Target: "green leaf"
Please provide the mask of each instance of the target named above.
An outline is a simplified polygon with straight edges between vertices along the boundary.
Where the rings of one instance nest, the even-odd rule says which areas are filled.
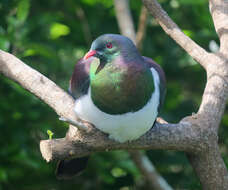
[[[55,134],[50,130],[47,130],[47,134],[49,135],[49,139],[51,140],[53,135]]]
[[[67,26],[63,24],[59,23],[53,23],[50,28],[50,38],[52,39],[56,39],[62,36],[68,35],[70,32],[70,28]]]
[[[28,16],[30,7],[30,0],[21,0],[20,2],[19,0],[17,11],[17,16],[18,20],[22,21],[23,22],[25,21]]]
[[[193,32],[190,30],[183,30],[184,34],[188,36],[188,37],[192,37],[193,36]]]
[[[116,167],[112,169],[111,172],[114,177],[119,177],[126,176],[127,175],[126,171],[125,171],[121,168],[117,167],[119,168]]]

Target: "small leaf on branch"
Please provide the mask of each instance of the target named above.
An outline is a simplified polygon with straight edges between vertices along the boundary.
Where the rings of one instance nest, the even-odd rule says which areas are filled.
[[[47,130],[47,134],[49,135],[49,139],[51,140],[53,135],[55,134],[50,130]]]

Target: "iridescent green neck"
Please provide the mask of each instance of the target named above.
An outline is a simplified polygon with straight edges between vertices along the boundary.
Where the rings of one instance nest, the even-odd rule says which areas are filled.
[[[94,104],[102,111],[109,114],[123,114],[129,112],[134,112],[139,110],[146,105],[147,102],[149,101],[154,90],[154,86],[152,74],[150,70],[142,65],[137,65],[137,64],[130,66],[120,65],[116,65],[112,63],[107,63],[104,67],[99,73],[95,74],[97,69],[98,63],[95,62],[91,64],[90,72],[91,92],[91,97]]]

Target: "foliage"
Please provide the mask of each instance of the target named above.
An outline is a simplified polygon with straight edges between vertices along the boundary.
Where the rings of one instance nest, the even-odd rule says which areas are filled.
[[[63,137],[67,129],[67,125],[59,121],[57,115],[48,106],[13,82],[0,75],[0,143],[1,147],[0,154],[0,189],[34,189],[75,189],[119,189],[123,190],[132,189],[148,189],[142,184],[143,178],[125,151],[99,153],[92,156],[87,169],[81,176],[69,181],[59,181],[54,177],[55,164],[47,164],[41,157],[38,145],[40,139],[48,139],[47,130],[53,131],[55,138]],[[75,63],[89,48],[91,42],[90,35],[93,39],[104,33],[119,33],[112,1],[100,0],[83,0],[79,1],[69,0],[62,1],[58,0],[45,1],[41,0],[0,0],[0,48],[12,53],[54,81],[60,86],[67,90],[70,77]],[[183,117],[197,111],[201,98],[206,79],[206,75],[202,68],[197,64],[172,40],[166,35],[152,17],[149,17],[146,36],[143,46],[142,54],[151,57],[164,67],[167,78],[167,95],[162,115],[167,120],[171,122],[177,122]],[[209,13],[207,0],[194,1],[186,0],[160,0],[160,2],[170,15],[184,31],[184,32],[208,51],[215,51],[209,48],[210,42],[218,42]],[[184,154],[180,152],[154,150],[146,152],[161,174],[175,189],[200,189],[199,182],[193,172]],[[226,138],[228,131],[228,113],[226,112],[223,119],[220,134],[220,141],[221,151],[225,161],[228,165],[228,142]],[[138,23],[141,5],[140,1],[131,1],[131,8],[135,23]],[[88,23],[89,28],[85,29]]]

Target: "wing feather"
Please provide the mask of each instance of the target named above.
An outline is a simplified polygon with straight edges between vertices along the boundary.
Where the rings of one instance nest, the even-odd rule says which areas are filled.
[[[88,93],[89,86],[90,84],[90,80],[89,75],[90,65],[93,59],[94,58],[92,58],[84,60],[82,59],[81,59],[76,63],[72,76],[69,82],[69,93],[76,99]]]
[[[160,91],[160,100],[159,107],[158,111],[160,112],[162,105],[163,105],[166,93],[166,81],[165,74],[163,70],[159,64],[158,64],[150,58],[146,57],[143,56],[144,61],[145,61],[149,68],[153,67],[158,73],[160,77],[160,83],[159,87]]]

